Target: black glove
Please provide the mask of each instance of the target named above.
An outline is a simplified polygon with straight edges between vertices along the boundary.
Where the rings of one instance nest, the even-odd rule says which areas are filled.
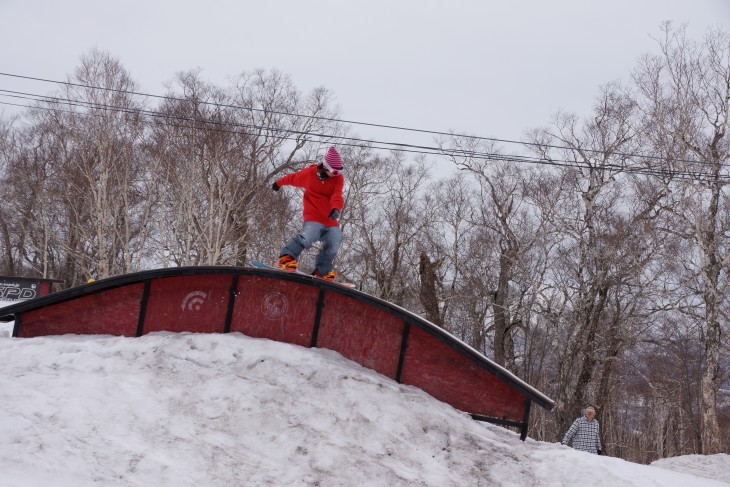
[[[602,455],[602,450],[598,449],[597,452],[598,455]]]
[[[272,190],[277,191],[279,191],[280,187],[275,181],[272,185]]]
[[[328,218],[332,220],[336,220],[339,218],[340,214],[340,210],[333,208],[330,212],[328,216]]]

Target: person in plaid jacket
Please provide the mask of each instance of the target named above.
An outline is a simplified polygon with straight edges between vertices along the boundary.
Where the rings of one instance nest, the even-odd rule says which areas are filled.
[[[602,451],[600,436],[599,423],[595,418],[596,411],[593,406],[589,405],[582,410],[583,416],[575,420],[566,433],[562,441],[563,446],[572,443],[573,449],[584,451],[590,453],[601,455]]]

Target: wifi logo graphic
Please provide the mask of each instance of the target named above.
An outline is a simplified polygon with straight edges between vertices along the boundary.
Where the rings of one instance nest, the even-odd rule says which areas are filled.
[[[200,291],[194,291],[187,294],[182,300],[181,307],[183,311],[199,311],[204,303],[207,296],[206,292]]]

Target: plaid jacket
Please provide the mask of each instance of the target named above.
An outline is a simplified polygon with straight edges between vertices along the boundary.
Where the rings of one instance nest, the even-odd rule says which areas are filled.
[[[601,447],[599,428],[599,423],[596,419],[589,421],[584,417],[580,417],[574,421],[562,440],[562,444],[567,445],[572,441],[572,448],[591,453],[597,454]]]

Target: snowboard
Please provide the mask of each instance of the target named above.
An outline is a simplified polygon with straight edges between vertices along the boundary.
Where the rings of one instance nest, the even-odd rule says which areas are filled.
[[[289,272],[307,276],[313,279],[317,279],[326,282],[331,283],[345,287],[355,289],[356,285],[352,283],[337,281],[331,281],[314,276],[310,274],[305,273],[301,271],[297,270],[292,271],[280,269],[276,267],[266,264],[259,262],[251,262],[252,266],[260,268],[264,268],[278,271],[283,272]]]

